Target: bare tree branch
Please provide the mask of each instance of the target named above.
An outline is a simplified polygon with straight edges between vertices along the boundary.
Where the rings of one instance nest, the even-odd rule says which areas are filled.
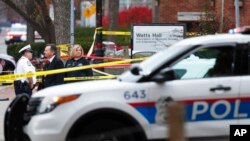
[[[56,43],[56,41],[58,41],[57,43],[68,43],[69,37],[69,9],[69,5],[70,1],[68,0],[53,0],[52,2],[56,1],[54,6],[56,10],[55,14],[57,23],[55,24],[50,17],[49,12],[49,4],[48,6],[45,0],[2,0],[2,3],[3,2],[18,13],[26,20],[28,25],[30,25],[42,36],[46,43]],[[57,34],[55,34],[55,28],[54,24],[57,28]],[[29,2],[30,4],[27,3]]]
[[[31,20],[28,16],[24,11],[25,10],[20,9],[20,7],[19,7],[15,4],[16,3],[10,0],[2,0],[3,2],[11,8],[13,9],[19,14],[26,20]]]
[[[45,42],[51,43],[55,43],[54,25],[52,20],[50,19],[48,11],[47,6],[44,0],[33,0],[34,4],[31,11],[27,12],[27,6],[26,8],[27,2],[28,1],[18,0],[2,0],[4,3],[14,10],[26,20],[28,24],[29,23],[45,40]]]

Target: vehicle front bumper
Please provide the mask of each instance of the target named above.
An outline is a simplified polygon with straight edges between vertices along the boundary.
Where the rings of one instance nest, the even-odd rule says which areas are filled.
[[[31,117],[31,119],[28,124],[23,127],[23,130],[26,135],[33,141],[59,141],[66,140],[66,138],[67,134],[70,129],[73,120],[72,119],[69,115],[73,115],[69,113],[72,112],[64,108],[64,105],[60,105],[60,106],[55,109],[55,110],[51,112],[46,114],[42,114],[36,115]]]

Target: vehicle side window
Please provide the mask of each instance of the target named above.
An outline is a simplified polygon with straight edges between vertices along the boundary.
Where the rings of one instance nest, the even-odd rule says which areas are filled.
[[[244,50],[243,55],[240,55],[242,56],[240,57],[245,56],[246,59],[243,59],[243,63],[241,64],[248,64],[246,65],[242,65],[244,66],[240,68],[245,71],[242,73],[245,75],[250,75],[250,48],[249,50],[250,44],[247,49]],[[244,62],[245,61],[247,62]]]
[[[249,51],[248,60],[248,65],[247,70],[249,76],[250,73],[250,53]]]
[[[157,52],[153,52],[147,51],[149,52],[137,52],[133,54],[133,58],[135,59],[136,58],[144,58],[149,57],[156,53]]]
[[[213,47],[208,48],[201,48],[195,51],[186,57],[182,59],[173,65],[172,66],[173,69],[177,78],[180,79],[193,79],[208,78],[213,77],[232,76],[233,74],[234,64],[233,59],[234,61],[234,48],[232,47]]]

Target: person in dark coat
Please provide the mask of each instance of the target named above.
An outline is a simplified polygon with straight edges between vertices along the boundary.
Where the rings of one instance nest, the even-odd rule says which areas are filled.
[[[70,57],[72,57],[68,60],[67,61],[65,65],[65,68],[78,67],[86,65],[89,65],[89,61],[87,60],[83,57],[84,53],[82,48],[81,45],[78,44],[74,45],[71,51]],[[65,73],[65,77],[80,77],[89,76],[93,76],[93,72],[92,69],[83,69],[85,70],[81,70],[69,72]]]
[[[53,44],[47,44],[44,51],[44,56],[50,61],[44,66],[44,70],[51,70],[60,69],[64,68],[64,64],[63,64],[62,60],[61,60],[56,56],[57,52],[57,47]],[[57,74],[47,75],[43,77],[42,82],[42,88],[46,88],[52,86],[59,85],[64,83],[64,73],[59,73]]]

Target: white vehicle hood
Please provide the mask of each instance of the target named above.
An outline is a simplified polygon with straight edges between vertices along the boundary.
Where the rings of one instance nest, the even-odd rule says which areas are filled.
[[[61,96],[73,94],[80,94],[89,93],[94,91],[95,92],[108,90],[112,90],[121,89],[124,85],[124,84],[128,82],[121,82],[117,80],[97,80],[97,81],[79,82],[67,84],[60,85],[47,88],[39,91],[33,94],[32,97],[36,97],[53,96]],[[134,83],[129,84],[132,85],[134,85]]]

